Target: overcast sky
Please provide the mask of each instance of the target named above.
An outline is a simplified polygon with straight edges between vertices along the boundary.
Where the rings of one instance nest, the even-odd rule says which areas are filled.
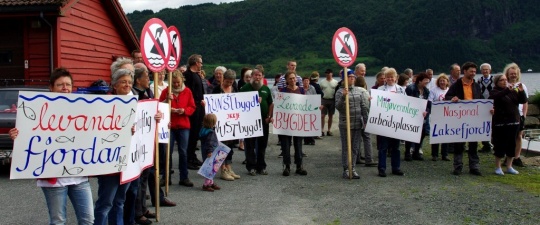
[[[143,11],[141,10],[150,9],[156,12],[164,8],[177,8],[184,5],[196,5],[204,3],[208,3],[211,2],[216,4],[223,3],[236,2],[242,0],[119,0],[123,9],[124,9],[125,13],[130,13],[136,10]]]

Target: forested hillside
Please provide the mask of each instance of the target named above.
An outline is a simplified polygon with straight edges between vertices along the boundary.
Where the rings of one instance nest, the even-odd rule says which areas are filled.
[[[339,27],[347,27],[355,33],[359,47],[359,56],[356,62],[365,62],[371,75],[383,66],[392,66],[401,71],[408,67],[417,71],[432,67],[436,72],[448,72],[449,65],[468,61],[492,63],[494,71],[501,71],[506,63],[516,62],[523,68],[532,68],[540,71],[540,8],[537,1],[529,0],[368,0],[359,1],[339,0],[246,0],[241,2],[225,3],[217,5],[208,3],[195,6],[186,6],[175,9],[166,9],[156,12],[149,10],[136,11],[127,15],[135,31],[139,33],[147,20],[154,17],[159,18],[169,25],[175,25],[181,33],[183,49],[182,64],[192,53],[199,53],[203,55],[206,65],[220,64],[237,69],[242,65],[264,64],[271,74],[285,71],[285,62],[289,59],[298,59],[298,70],[303,73],[308,73],[312,70],[323,71],[326,67],[338,69],[338,65],[334,62],[331,50],[331,40],[334,33]]]

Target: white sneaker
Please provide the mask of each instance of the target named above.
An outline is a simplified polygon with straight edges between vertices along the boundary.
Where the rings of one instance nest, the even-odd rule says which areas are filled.
[[[500,167],[495,170],[495,174],[500,175],[502,175],[500,176],[504,175],[504,173]]]
[[[520,173],[519,172],[511,167],[507,169],[507,173],[516,175]]]

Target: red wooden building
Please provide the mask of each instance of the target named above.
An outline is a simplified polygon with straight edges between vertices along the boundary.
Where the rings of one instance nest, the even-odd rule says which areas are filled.
[[[51,70],[61,66],[68,68],[74,76],[74,87],[80,87],[87,86],[98,78],[110,82],[110,65],[117,56],[129,56],[132,50],[138,49],[138,40],[122,9],[118,0],[0,0],[0,86],[15,84],[47,84]]]

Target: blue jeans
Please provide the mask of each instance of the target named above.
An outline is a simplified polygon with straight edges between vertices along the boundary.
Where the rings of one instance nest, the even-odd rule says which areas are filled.
[[[179,164],[180,176],[180,180],[183,180],[188,179],[187,158],[187,152],[188,144],[190,133],[190,129],[171,129],[170,146],[170,153],[172,154],[173,152],[175,141],[177,142],[179,154]]]
[[[140,177],[136,179],[132,181],[131,181],[128,189],[126,193],[125,201],[124,206],[124,215],[123,213],[125,223],[128,224],[135,224],[136,209],[138,193],[139,193],[141,177]]]
[[[378,155],[379,159],[378,169],[381,170],[386,170],[386,161],[387,151],[391,151],[391,161],[392,171],[396,171],[400,170],[400,152],[399,150],[400,140],[392,138],[381,136],[377,136]]]
[[[123,210],[126,193],[130,183],[120,185],[120,174],[116,175],[106,175],[98,176],[98,197],[94,211],[95,216],[94,225],[106,225],[108,221],[109,225],[124,225],[123,216]]]
[[[74,208],[77,219],[79,225],[86,224],[93,224],[94,220],[93,204],[91,188],[89,182],[88,181],[75,185],[70,185],[62,187],[42,187],[49,213],[50,224],[66,224],[66,214],[67,198],[68,196]]]

